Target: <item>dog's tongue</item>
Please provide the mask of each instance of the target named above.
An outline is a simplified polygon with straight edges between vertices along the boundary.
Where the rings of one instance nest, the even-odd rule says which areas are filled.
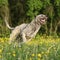
[[[42,22],[45,22],[45,20],[42,20]]]

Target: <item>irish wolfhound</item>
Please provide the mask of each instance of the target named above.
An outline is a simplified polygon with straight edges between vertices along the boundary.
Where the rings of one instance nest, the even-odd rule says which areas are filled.
[[[9,43],[11,43],[19,38],[18,37],[18,36],[22,38],[20,39],[23,43],[24,42],[28,41],[35,37],[41,26],[42,25],[44,25],[45,24],[47,19],[46,15],[42,14],[39,14],[41,15],[37,15],[29,24],[26,24],[24,23],[18,26],[16,26],[10,35],[10,38]]]

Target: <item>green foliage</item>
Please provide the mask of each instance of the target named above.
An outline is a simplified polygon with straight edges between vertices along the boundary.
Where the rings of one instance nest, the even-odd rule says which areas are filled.
[[[55,0],[54,4],[57,6],[60,6],[60,0]]]
[[[60,16],[60,0],[55,0],[54,3],[54,5],[56,9],[57,15]]]
[[[50,0],[44,0],[42,1],[43,5],[43,8],[45,8],[50,5],[51,5]]]
[[[38,14],[40,10],[42,7],[42,2],[39,0],[27,0],[26,4],[27,6],[27,16],[30,16],[31,19]]]
[[[0,6],[4,5],[8,5],[8,0],[0,0]]]
[[[19,24],[24,22],[27,22],[27,19],[29,23],[36,15],[41,14],[41,13],[44,14],[48,16],[48,20],[47,20],[47,23],[46,26],[43,26],[43,28],[40,30],[41,32],[39,32],[43,34],[43,32],[49,35],[53,34],[54,35],[57,34],[57,31],[60,34],[60,31],[59,31],[58,27],[60,28],[60,23],[59,22],[60,22],[60,0],[25,0],[23,1],[23,0],[9,0],[9,3],[8,0],[0,0],[0,16],[1,16],[1,13],[3,15],[5,13],[6,16],[7,17],[9,16],[11,19],[10,23],[11,23],[11,25],[15,26]],[[10,15],[9,15],[9,11],[10,11]],[[0,20],[0,23],[1,23],[1,20]],[[8,7],[8,5],[10,6]],[[10,10],[8,11],[8,10]],[[9,19],[8,19],[9,20]],[[3,21],[3,20],[2,21]],[[11,22],[12,22],[12,23]]]

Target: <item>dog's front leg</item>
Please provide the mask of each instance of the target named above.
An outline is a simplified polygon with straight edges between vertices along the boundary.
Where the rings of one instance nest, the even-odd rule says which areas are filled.
[[[24,42],[26,42],[27,38],[26,40],[25,33],[23,31],[22,36],[23,43]]]
[[[37,30],[36,28],[36,30],[31,36],[33,39],[35,37],[40,28],[39,26]]]

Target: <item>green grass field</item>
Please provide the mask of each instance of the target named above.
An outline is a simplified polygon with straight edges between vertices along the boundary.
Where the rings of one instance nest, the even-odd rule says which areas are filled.
[[[25,43],[20,46],[22,47],[18,47],[18,46],[17,44],[15,48],[14,45],[13,47],[14,43],[12,44],[8,44],[8,39],[10,38],[0,38],[0,60],[60,60],[60,38],[56,38],[51,36],[38,36],[40,35],[36,36],[36,38],[31,40],[31,41]]]

